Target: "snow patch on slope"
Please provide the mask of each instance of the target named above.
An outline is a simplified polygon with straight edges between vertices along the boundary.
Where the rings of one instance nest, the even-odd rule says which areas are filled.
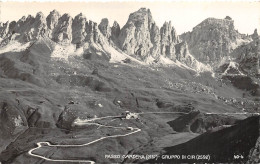
[[[54,47],[54,49],[52,53],[51,52],[51,57],[54,58],[59,59],[63,59],[67,61],[70,56],[79,56],[83,54],[84,52],[83,47],[76,49],[76,45],[71,44],[67,45],[63,45],[57,44]]]
[[[230,61],[228,66],[226,70],[224,71],[222,75],[229,75],[228,71],[232,69],[236,69],[234,70],[238,71],[238,74],[234,74],[234,73],[231,75],[244,75],[239,69],[239,67],[238,69],[239,64],[233,61]]]
[[[27,49],[30,45],[30,42],[23,44],[16,41],[9,41],[11,42],[6,45],[2,47],[0,47],[0,54],[7,52],[20,52],[26,50],[26,47]]]
[[[161,56],[158,63],[165,65],[169,65],[182,68],[187,69],[193,69],[191,68],[177,60],[175,61],[172,60],[168,58]]]
[[[128,58],[129,59],[132,61],[133,61],[139,64],[144,64],[144,63],[128,55],[123,52],[121,52],[117,51],[114,47],[106,45],[103,45],[103,47],[104,51],[110,54],[110,61],[108,62],[113,63],[120,63],[124,60]]]

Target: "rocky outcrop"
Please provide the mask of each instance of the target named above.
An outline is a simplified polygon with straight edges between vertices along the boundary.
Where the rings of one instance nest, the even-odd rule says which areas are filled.
[[[160,45],[161,50],[161,54],[164,56],[168,57],[172,59],[175,59],[175,44],[179,42],[178,35],[177,37],[176,30],[175,31],[174,27],[172,27],[171,22],[165,22],[161,28],[160,30],[160,34],[161,42],[160,40],[161,46]]]
[[[155,24],[155,23],[152,18],[152,16],[150,10],[145,8],[140,8],[137,12],[131,13],[128,20],[126,24],[122,29],[119,36],[119,45],[122,50],[128,54],[137,56],[141,58],[145,58],[147,55],[151,53],[151,48],[153,47],[153,43],[151,41],[151,36],[154,36],[150,33],[151,29]]]
[[[59,18],[60,18],[60,15],[58,11],[56,10],[52,10],[54,11],[51,11],[49,15],[48,15],[46,19],[48,28],[52,30],[57,26]]]
[[[111,34],[112,40],[116,40],[118,37],[120,33],[120,24],[119,26],[118,22],[114,21],[113,26],[111,28]]]
[[[254,151],[253,147],[254,148],[260,147],[255,144],[260,144],[256,142],[259,137],[259,116],[253,116],[241,121],[238,121],[234,126],[217,129],[203,134],[187,142],[174,146],[169,147],[165,149],[165,153],[162,155],[167,155],[169,156],[173,154],[180,155],[188,156],[192,154],[199,154],[207,155],[211,158],[201,158],[199,162],[222,163],[246,163],[247,161],[250,163],[256,163],[252,161],[259,161],[257,156],[255,156],[259,154],[259,151]],[[177,163],[181,162],[190,163],[198,161],[198,159],[194,158],[161,158],[162,154],[158,159],[152,159],[143,163]]]
[[[5,23],[0,26],[0,36],[2,39],[17,40],[21,42],[27,42],[39,39],[39,37],[43,36],[47,31],[46,19],[42,13],[40,12],[36,15],[35,19],[34,17],[30,15],[27,17],[24,16],[16,22],[14,21],[10,23],[8,22]]]
[[[94,42],[97,43],[97,42],[101,43],[101,36],[103,40],[103,38],[99,32],[99,30],[97,25],[98,24],[92,21],[88,21],[87,25],[86,23],[87,40],[88,41],[92,43]]]
[[[227,127],[235,124],[238,120],[234,117],[225,116],[217,115],[208,115],[204,114],[199,111],[193,110],[195,111],[191,111],[189,114],[181,116],[178,118],[172,121],[167,122],[173,129],[175,131],[180,132],[184,132],[203,133],[209,131],[214,131],[214,129]]]
[[[256,145],[255,143],[255,147],[253,147],[250,151],[248,158],[248,161],[246,162],[247,164],[256,163],[260,163],[260,157],[259,159],[260,153],[260,136],[257,140]]]
[[[58,23],[54,29],[52,39],[57,42],[59,42],[70,43],[72,40],[72,17],[70,15],[66,14],[64,14],[61,18],[60,16]]]
[[[136,57],[144,60],[150,56],[156,59],[162,56],[168,58],[172,60],[176,60],[183,61],[190,66],[194,58],[188,53],[188,47],[185,41],[181,43],[179,39],[175,29],[171,24],[171,22],[165,22],[163,26],[160,28],[156,25],[152,17],[151,13],[149,9],[142,8],[137,11],[131,14],[130,15],[128,20],[126,24],[122,29],[118,38],[119,42],[119,46],[122,50],[128,54],[136,56]]]
[[[111,29],[109,25],[109,22],[107,18],[103,18],[101,21],[101,22],[98,26],[98,27],[100,31],[106,38],[110,38],[111,36]]]
[[[255,29],[253,34],[251,36],[253,40],[255,40],[259,39],[259,35],[258,34],[257,29]]]
[[[52,35],[53,37],[54,30],[56,27],[58,23],[58,21],[60,17],[60,15],[58,11],[56,10],[52,10],[54,11],[51,11],[49,15],[48,15],[46,19],[48,30],[49,28],[49,33],[47,35],[48,37],[53,38]]]
[[[15,21],[10,22],[8,21],[5,23],[0,23],[0,38],[4,39],[9,37],[14,33],[13,28],[15,27],[16,23]]]
[[[81,45],[84,41],[87,34],[85,28],[86,30],[86,24],[87,20],[86,20],[85,16],[81,15],[83,14],[81,12],[80,14],[76,16],[73,20],[72,27],[72,43],[79,45]]]
[[[239,64],[239,68],[244,74],[252,76],[256,76],[260,74],[260,43],[259,39],[253,41],[248,44],[243,45],[234,50],[230,55],[234,58],[235,58],[235,61]]]
[[[181,39],[187,42],[191,53],[199,60],[203,62],[216,62],[220,61],[222,57],[228,56],[234,49],[240,45],[245,42],[250,42],[250,37],[241,34],[236,30],[234,28],[234,21],[229,17],[224,18],[226,19],[221,19],[209,18],[205,20],[195,27],[193,29],[191,32],[188,32],[181,35]]]

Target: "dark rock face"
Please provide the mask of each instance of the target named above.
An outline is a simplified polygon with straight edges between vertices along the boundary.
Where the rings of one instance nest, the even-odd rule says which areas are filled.
[[[72,17],[67,14],[64,14],[61,18],[60,17],[57,25],[55,29],[54,28],[53,40],[57,42],[59,42],[70,43],[72,40]]]
[[[60,15],[58,11],[54,10],[52,11],[51,11],[49,15],[48,15],[46,19],[48,28],[51,30],[52,30],[57,26],[59,18],[60,18]]]
[[[43,36],[47,31],[46,19],[42,13],[40,12],[36,15],[35,19],[34,17],[30,15],[26,18],[25,16],[18,20],[18,22],[10,22],[12,23],[7,22],[1,26],[0,25],[0,30],[1,38],[6,39],[13,40],[17,40],[21,42],[28,42],[30,41],[39,39],[39,37]]]
[[[255,145],[250,151],[248,158],[247,164],[254,163],[259,163],[260,161],[259,157],[260,153],[260,136],[257,140],[256,144]]]
[[[255,29],[253,34],[251,36],[253,40],[255,40],[259,39],[259,35],[258,34],[257,29]]]
[[[163,26],[160,30],[161,46],[161,54],[168,57],[172,59],[175,59],[175,47],[174,45],[179,42],[179,40],[175,30],[173,26],[172,28],[171,22],[165,22]]]
[[[230,55],[235,58],[235,60],[239,65],[239,69],[245,74],[251,76],[256,76],[260,74],[260,43],[259,39],[257,39],[247,44],[239,46],[238,48],[233,51]]]
[[[258,90],[259,89],[259,85],[255,83],[254,82],[251,77],[245,76],[223,76],[224,81],[226,79],[228,80],[236,87],[243,90],[254,91],[254,92]]]
[[[234,28],[234,21],[230,17],[226,17],[226,19],[221,19],[209,18],[205,20],[195,27],[193,29],[191,32],[188,32],[181,35],[181,39],[185,40],[188,44],[190,51],[199,61],[206,62],[214,62],[218,61],[222,58],[229,55],[236,47],[240,45],[244,42],[249,42],[250,38],[245,35],[241,34],[236,30]]]
[[[109,22],[107,18],[103,18],[98,26],[98,27],[100,31],[106,38],[110,38],[111,36],[111,29],[109,25]]]
[[[202,133],[226,126],[234,125],[237,120],[235,118],[227,116],[215,115],[208,115],[201,113],[199,112],[201,111],[193,111],[189,113],[189,114],[181,116],[178,118],[172,121],[168,122],[168,123],[173,129],[174,130],[178,132],[185,132]]]
[[[73,19],[72,28],[72,43],[81,45],[85,40],[87,34],[85,28],[86,30],[86,24],[87,20],[86,20],[85,16],[82,15],[82,13],[78,15]]]
[[[156,62],[162,57],[164,57],[174,61],[178,60],[183,63],[192,68],[198,69],[198,62],[189,52],[188,44],[184,41],[182,42],[179,38],[174,27],[172,26],[171,22],[165,22],[161,28],[157,26],[152,17],[150,10],[145,8],[142,8],[137,11],[131,14],[130,15],[128,20],[126,24],[120,31],[118,39],[118,43],[121,50],[128,54],[145,61],[150,57],[154,58]]]
[[[258,146],[257,140],[259,136],[259,116],[253,116],[237,123],[233,126],[225,128],[221,130],[210,132],[205,133],[185,143],[177,145],[178,146],[169,147],[165,149],[166,153],[162,155],[166,155],[189,155],[210,155],[210,159],[202,159],[199,161],[210,162],[230,162],[234,163],[239,162],[246,162],[251,160],[252,155],[250,157],[249,155],[251,148]],[[146,162],[153,163],[159,163],[164,162],[162,163],[185,162],[194,162],[198,160],[196,158],[184,159],[164,159],[160,158],[157,160],[151,160]],[[243,158],[234,158],[234,155],[242,155]],[[252,148],[251,154],[256,154],[253,150]],[[252,161],[256,160],[254,158]]]
[[[114,25],[111,27],[111,35],[113,40],[116,40],[118,37],[120,33],[120,29],[121,31],[120,26],[116,21],[112,24]]]
[[[0,37],[3,38],[7,38],[9,37],[14,33],[16,32],[13,30],[16,24],[16,23],[15,21],[9,22],[9,21],[5,23],[1,23],[0,26]]]

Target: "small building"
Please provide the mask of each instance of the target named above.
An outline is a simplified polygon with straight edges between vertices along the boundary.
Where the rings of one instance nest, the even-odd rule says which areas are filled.
[[[132,113],[128,111],[124,111],[126,112],[122,113],[122,117],[126,119],[138,119],[138,114],[136,113]]]

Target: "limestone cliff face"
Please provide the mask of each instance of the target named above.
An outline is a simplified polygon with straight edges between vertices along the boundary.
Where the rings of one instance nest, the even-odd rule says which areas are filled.
[[[234,49],[240,45],[245,42],[249,42],[251,40],[248,36],[240,34],[237,30],[234,29],[234,21],[229,17],[224,18],[226,19],[221,19],[209,18],[205,20],[195,27],[193,29],[191,32],[188,32],[181,35],[181,39],[187,42],[191,53],[199,60],[203,62],[211,62],[220,61],[224,57],[229,55]]]
[[[120,32],[121,28],[120,30],[120,24],[119,26],[118,22],[114,21],[113,26],[111,28],[111,34],[112,40],[116,41],[119,36]]]
[[[259,35],[258,34],[257,29],[255,29],[253,34],[251,36],[252,39],[255,40],[259,39]]]
[[[52,10],[54,11],[51,11],[49,15],[48,15],[46,19],[48,28],[52,30],[57,26],[59,18],[60,18],[60,15],[58,11],[56,10]]]
[[[161,50],[160,48],[161,55],[168,57],[172,59],[174,59],[176,58],[175,53],[175,44],[179,43],[179,40],[175,30],[173,26],[172,28],[171,22],[165,22],[161,28],[160,31],[160,37],[161,39],[160,44]]]
[[[111,27],[109,26],[109,22],[107,18],[103,18],[101,21],[101,22],[98,26],[98,27],[100,31],[106,38],[110,38],[111,36]]]
[[[60,17],[56,26],[53,30],[53,32],[52,39],[57,42],[59,42],[70,43],[72,40],[72,17],[70,15],[66,14],[65,14]]]
[[[248,44],[243,45],[234,50],[230,55],[234,58],[239,65],[239,69],[245,74],[249,75],[254,76],[260,75],[260,42],[259,38],[258,38]]]
[[[47,37],[54,41],[58,43],[62,43],[69,44],[71,43],[79,45],[79,46],[86,42],[103,44],[106,42],[106,38],[109,39],[112,32],[107,19],[103,19],[98,28],[98,24],[90,20],[88,22],[86,18],[82,13],[73,18],[69,15],[65,14],[61,16],[58,11],[54,10],[46,17],[40,12],[34,17],[30,15],[27,17],[23,17],[16,22],[14,21],[10,23],[8,22],[4,23],[0,23],[0,36],[1,40],[5,40],[7,43],[11,40],[16,40],[23,43],[31,41],[35,41],[41,37]],[[120,31],[120,27],[115,25],[113,35],[116,37],[118,37]]]
[[[121,30],[118,39],[119,47],[125,52],[130,55],[132,55],[139,59],[144,60],[154,58],[155,62],[160,60],[161,57],[164,57],[174,61],[178,60],[184,64],[192,68],[196,68],[200,65],[198,61],[190,54],[187,42],[185,41],[181,41],[176,33],[175,29],[170,22],[165,22],[161,28],[157,26],[152,18],[151,13],[149,9],[142,8],[137,11],[131,14],[130,15],[128,20],[125,26]]]
[[[17,40],[21,42],[26,42],[37,39],[46,33],[47,30],[46,19],[42,13],[40,12],[36,15],[35,19],[34,17],[30,15],[27,17],[23,17],[16,22],[14,21],[10,23],[8,22],[1,24],[0,29],[0,36],[2,39]]]
[[[9,21],[5,23],[0,23],[0,38],[7,38],[11,36],[14,31],[12,31],[16,24],[16,23],[15,21],[9,22]]]
[[[126,24],[122,29],[119,36],[118,41],[119,39],[119,45],[122,50],[127,53],[141,58],[142,59],[146,58],[150,56],[157,58],[161,56],[167,57],[171,59],[175,59],[175,45],[180,42],[176,33],[176,30],[172,27],[171,22],[165,22],[163,26],[160,28],[157,26],[152,17],[152,15],[149,9],[142,8],[137,11],[131,14],[130,15],[128,20]]]
[[[86,30],[86,23],[87,21],[85,15],[84,17],[82,13],[78,15],[73,19],[72,28],[72,43],[80,45],[84,42],[85,39],[87,34],[85,28]]]
[[[127,22],[122,29],[119,35],[119,45],[122,50],[128,54],[137,56],[141,58],[145,58],[152,51],[150,50],[153,46],[153,44],[151,41],[151,29],[155,24],[155,23],[152,18],[151,13],[149,9],[142,8],[137,11],[138,12],[131,13]]]

